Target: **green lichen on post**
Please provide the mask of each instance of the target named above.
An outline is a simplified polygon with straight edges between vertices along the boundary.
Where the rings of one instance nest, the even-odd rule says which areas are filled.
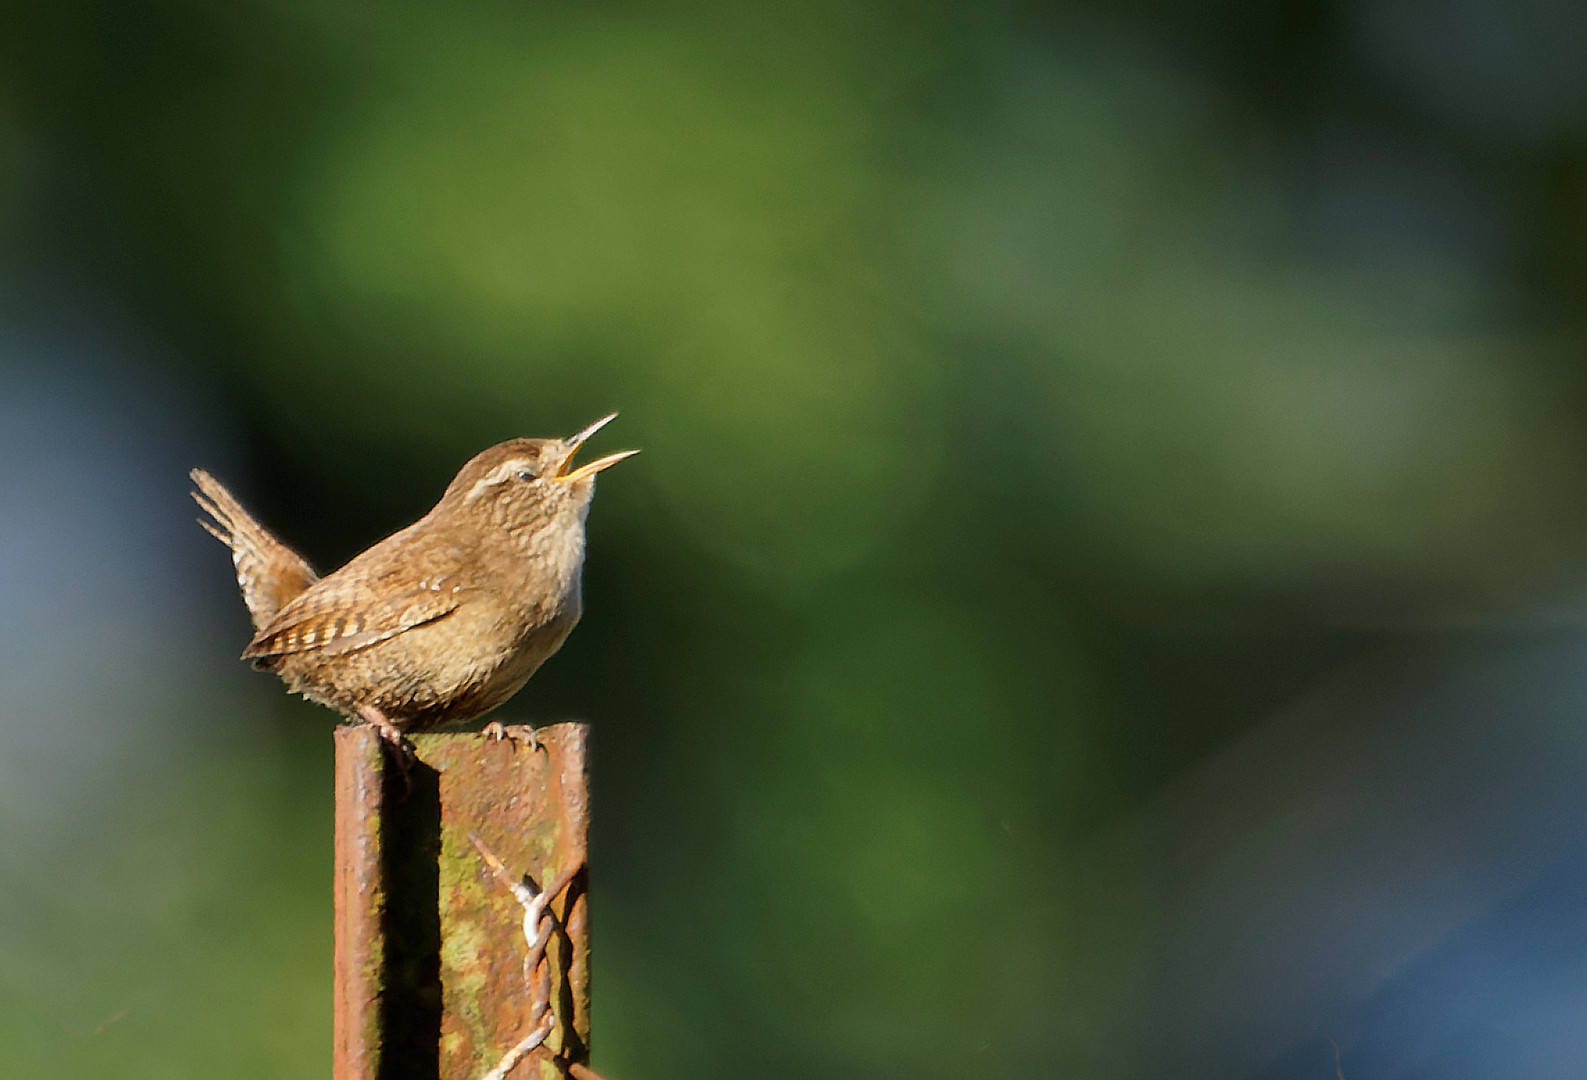
[[[582,865],[584,854],[583,728],[574,724],[542,729],[542,749],[466,735],[427,735],[414,738],[420,758],[439,773],[441,821],[437,886],[442,934],[440,965],[444,1009],[439,1051],[443,1079],[471,1080],[497,1064],[505,1053],[533,1029],[534,985],[524,969],[527,946],[523,932],[523,909],[470,843],[469,834],[476,831],[514,874],[527,874],[537,888],[544,888],[565,871]],[[570,956],[582,956],[588,945],[566,941],[558,930],[547,951],[557,1026],[534,1057],[535,1069],[520,1064],[514,1075],[562,1076],[550,1059],[566,1047],[583,1048],[584,1038],[563,1028],[587,1016],[587,1001],[575,1007],[564,969]],[[566,899],[552,906],[562,921]]]
[[[442,954],[443,992],[449,1013],[467,1033],[454,1031],[445,1036],[454,1048],[453,1053],[464,1051],[473,1065],[488,1068],[491,1044],[497,1033],[481,1002],[486,999],[491,985],[490,964],[503,949],[515,948],[522,954],[522,937],[504,942],[498,933],[493,935],[490,921],[479,915],[489,908],[490,881],[477,853],[456,830],[443,830],[440,870],[440,908],[443,914]]]

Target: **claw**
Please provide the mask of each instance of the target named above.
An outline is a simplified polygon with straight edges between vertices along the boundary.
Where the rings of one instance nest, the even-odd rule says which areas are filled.
[[[499,742],[505,739],[515,744],[522,743],[526,745],[532,750],[539,750],[543,748],[532,725],[504,725],[499,721],[492,721],[481,730],[481,734]]]
[[[359,705],[357,711],[359,717],[374,730],[381,740],[383,748],[398,771],[404,786],[404,800],[412,793],[411,767],[417,756],[412,746],[405,738],[399,728],[374,705]]]

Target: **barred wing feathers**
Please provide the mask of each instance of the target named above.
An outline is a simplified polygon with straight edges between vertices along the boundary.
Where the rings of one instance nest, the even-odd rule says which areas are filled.
[[[344,655],[388,639],[407,630],[444,618],[461,604],[462,587],[454,579],[440,578],[395,595],[384,595],[362,583],[342,583],[335,574],[293,601],[267,626],[262,629],[243,653],[243,658],[256,660],[313,650],[324,656]]]

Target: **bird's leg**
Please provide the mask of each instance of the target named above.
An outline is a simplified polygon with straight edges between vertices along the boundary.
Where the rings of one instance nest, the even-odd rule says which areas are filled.
[[[499,721],[492,721],[482,729],[481,734],[498,741],[505,739],[515,744],[522,742],[533,750],[540,750],[542,746],[532,725],[504,725]]]
[[[410,771],[415,752],[395,724],[377,707],[367,704],[357,706],[357,715],[375,731],[381,740],[384,749],[396,767],[404,783],[404,797],[412,791]]]
[[[401,732],[393,722],[377,707],[367,704],[360,704],[356,710],[359,718],[372,727],[385,743],[406,753],[409,749]]]

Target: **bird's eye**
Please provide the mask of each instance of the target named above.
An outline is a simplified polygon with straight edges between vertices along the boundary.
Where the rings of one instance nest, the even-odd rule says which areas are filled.
[[[524,481],[530,481],[536,478],[534,470],[526,466],[519,468],[516,474],[517,478]]]

